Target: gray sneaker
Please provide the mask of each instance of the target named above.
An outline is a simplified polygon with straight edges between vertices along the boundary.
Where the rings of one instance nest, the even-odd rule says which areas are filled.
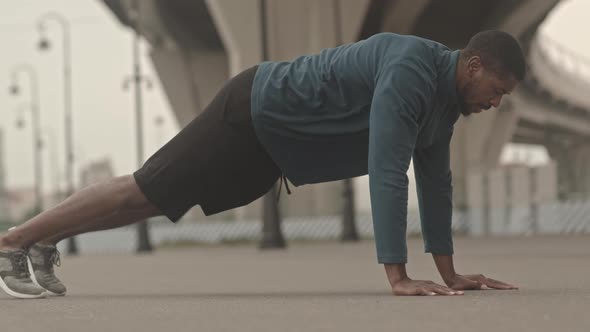
[[[32,279],[35,284],[45,289],[49,295],[55,295],[62,296],[66,294],[66,288],[60,280],[55,275],[53,266],[55,265],[60,266],[60,257],[59,252],[54,245],[45,245],[35,244],[29,248],[29,259],[28,261]]]
[[[27,251],[20,249],[0,251],[0,288],[9,295],[19,298],[39,298],[47,296],[45,289],[42,288],[34,284],[30,277],[27,264]]]

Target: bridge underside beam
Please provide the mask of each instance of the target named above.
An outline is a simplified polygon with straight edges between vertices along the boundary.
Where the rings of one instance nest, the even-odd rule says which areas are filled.
[[[413,34],[442,42],[453,48],[463,47],[475,32],[485,29],[501,29],[519,37],[527,53],[533,35],[540,23],[559,0],[462,0],[448,1],[426,0],[345,0],[322,1],[308,0],[297,1],[267,0],[268,56],[273,60],[288,60],[302,54],[314,53],[325,47],[330,47],[342,42],[350,42],[384,31]],[[262,60],[262,40],[259,0],[200,0],[196,1],[170,0],[165,1],[145,0],[147,11],[144,16],[146,27],[143,33],[152,45],[152,58],[180,124],[184,125],[206,105],[226,78]],[[522,102],[536,101],[527,96],[528,91],[517,91],[498,109],[459,121],[452,144],[452,160],[458,203],[467,195],[466,178],[470,171],[493,167],[497,162],[504,143],[515,139],[532,142],[538,139],[535,130],[519,129],[525,121],[542,127],[581,131],[588,127],[587,121],[572,114],[560,114],[552,110],[544,111],[532,107],[524,108]],[[104,0],[124,24],[128,24],[127,0]]]

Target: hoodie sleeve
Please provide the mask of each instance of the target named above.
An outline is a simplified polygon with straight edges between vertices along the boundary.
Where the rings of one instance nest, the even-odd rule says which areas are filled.
[[[406,232],[407,216],[408,183],[407,172],[414,150],[419,128],[419,121],[432,95],[430,82],[414,66],[397,64],[382,71],[377,81],[371,106],[369,130],[369,150],[368,169],[372,212],[378,262],[383,264],[407,262]]]
[[[452,134],[452,128],[440,139],[432,145],[424,149],[416,150],[414,154],[414,167],[423,237],[426,251],[434,254],[453,255],[453,245],[451,229],[452,215],[452,176],[450,166],[450,142]]]

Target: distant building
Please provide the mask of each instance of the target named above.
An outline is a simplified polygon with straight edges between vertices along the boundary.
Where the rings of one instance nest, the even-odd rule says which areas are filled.
[[[34,186],[29,188],[24,188],[12,189],[8,191],[4,191],[3,198],[4,203],[7,207],[7,219],[14,223],[21,223],[28,213],[34,208],[35,204],[35,190]]]
[[[91,162],[81,169],[80,174],[80,187],[83,188],[89,185],[108,180],[114,177],[114,173],[112,165],[111,160],[107,158]]]
[[[9,190],[4,189],[3,183],[4,178],[3,173],[0,168],[0,178],[1,192],[0,196],[1,200],[0,208],[1,209],[0,221],[11,222],[17,224],[23,222],[29,215],[32,211],[35,205],[35,187],[29,187],[13,188]],[[109,159],[103,159],[92,162],[83,167],[80,173],[80,186],[84,187],[94,183],[110,179],[115,175]],[[56,205],[65,199],[65,193],[60,191],[56,191],[49,193],[44,193],[43,198],[43,208],[46,209]],[[0,167],[2,165],[1,160],[1,151],[0,154]]]
[[[35,187],[22,187],[18,188],[13,188],[4,191],[1,197],[6,208],[4,216],[6,216],[0,221],[3,221],[17,224],[23,222],[29,215],[35,206],[36,195],[35,194]],[[54,191],[56,192],[44,193],[42,198],[44,210],[53,207],[65,199],[65,193],[60,191]]]

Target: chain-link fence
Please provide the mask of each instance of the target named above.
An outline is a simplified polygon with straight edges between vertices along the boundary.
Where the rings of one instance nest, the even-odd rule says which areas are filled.
[[[579,201],[547,204],[534,208],[513,208],[509,210],[501,209],[461,211],[454,211],[453,226],[455,233],[467,236],[483,234],[509,236],[590,233],[590,201]],[[261,231],[261,223],[257,220],[225,222],[208,222],[172,224],[172,223],[156,220],[151,222],[151,236],[154,246],[173,246],[231,244],[258,241]],[[283,220],[283,234],[288,241],[338,240],[341,232],[341,221],[339,216],[329,217],[291,218]],[[133,252],[136,247],[136,233],[134,228],[128,227],[114,230],[86,234],[79,236],[79,245],[81,253],[110,253]],[[357,217],[356,224],[361,238],[373,239],[373,230],[371,216],[362,215]],[[410,237],[420,235],[420,224],[417,211],[409,212],[407,232]]]

